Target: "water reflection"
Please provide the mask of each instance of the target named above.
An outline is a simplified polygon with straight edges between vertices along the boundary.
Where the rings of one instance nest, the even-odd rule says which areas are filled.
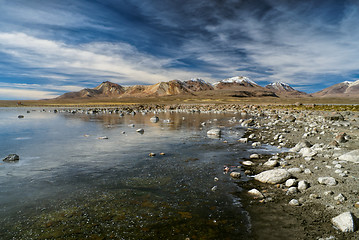
[[[1,154],[17,153],[21,157],[18,163],[0,165],[0,210],[3,217],[0,223],[0,237],[6,239],[10,237],[44,239],[49,238],[68,239],[88,238],[111,239],[183,239],[187,237],[213,239],[231,237],[234,233],[244,237],[246,233],[246,219],[241,208],[232,202],[239,202],[231,193],[239,190],[233,179],[223,173],[223,165],[235,166],[246,146],[238,144],[236,140],[243,132],[242,128],[237,128],[235,122],[228,122],[234,114],[208,114],[156,113],[160,120],[156,123],[149,121],[153,114],[120,115],[116,114],[76,114],[33,111],[20,120],[16,117],[22,110],[0,111],[0,117],[6,121],[0,125],[2,143],[0,147]],[[212,127],[222,127],[224,139],[209,139],[205,132]],[[145,130],[143,135],[136,132],[139,127]],[[149,152],[157,153],[155,157],[148,157]],[[216,185],[217,191],[210,191]]]

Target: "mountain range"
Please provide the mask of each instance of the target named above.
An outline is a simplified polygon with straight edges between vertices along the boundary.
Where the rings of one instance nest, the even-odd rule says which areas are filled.
[[[271,83],[264,87],[260,86],[256,83],[247,77],[241,76],[229,78],[212,84],[198,78],[191,79],[186,81],[174,80],[166,82],[162,82],[152,85],[137,85],[124,87],[115,83],[107,81],[92,89],[86,88],[76,92],[68,92],[56,98],[59,99],[72,99],[95,98],[108,98],[157,97],[179,95],[195,96],[198,95],[210,96],[217,95],[224,95],[234,97],[264,97],[268,96],[273,97],[337,97],[343,96],[348,97],[359,96],[359,80],[355,82],[345,82],[337,84],[313,94],[309,95],[303,92],[296,90],[286,83],[279,82]]]

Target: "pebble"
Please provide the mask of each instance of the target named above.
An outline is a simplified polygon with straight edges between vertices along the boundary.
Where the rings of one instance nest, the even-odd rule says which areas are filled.
[[[255,164],[251,161],[244,161],[241,163],[245,166],[252,166]]]
[[[259,190],[255,189],[252,189],[248,191],[248,195],[249,194],[255,198],[256,199],[263,199],[264,197],[264,196]]]
[[[289,205],[294,206],[299,206],[300,204],[298,200],[296,199],[292,199],[291,201],[290,199]]]
[[[303,191],[307,189],[309,185],[307,181],[306,180],[302,180],[298,182],[298,189],[299,191]]]
[[[285,182],[285,186],[287,187],[291,187],[296,185],[297,184],[297,180],[295,179],[289,179]]]
[[[250,159],[258,159],[259,158],[259,154],[251,154],[250,157]]]
[[[337,181],[332,177],[319,177],[318,180],[319,183],[324,185],[333,186],[337,185]]]
[[[289,195],[295,194],[299,192],[298,191],[297,187],[291,187],[287,190],[286,194]]]

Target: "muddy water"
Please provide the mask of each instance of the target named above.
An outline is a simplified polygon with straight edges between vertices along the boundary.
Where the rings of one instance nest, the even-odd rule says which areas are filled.
[[[235,180],[223,173],[223,165],[237,168],[240,159],[251,154],[249,146],[237,143],[237,139],[241,137],[244,130],[235,123],[228,122],[235,114],[209,114],[163,113],[157,114],[161,121],[154,123],[149,120],[154,114],[126,115],[122,117],[118,114],[85,114],[57,113],[35,109],[0,109],[0,152],[2,158],[11,153],[16,153],[21,157],[18,163],[0,163],[0,239],[202,239],[246,239],[252,231],[249,217],[237,196],[241,190],[236,182],[248,179]],[[224,133],[222,139],[211,139],[206,136],[207,129],[221,125]],[[135,131],[139,128],[144,128],[144,133],[140,134]],[[156,153],[155,157],[149,157],[150,152]],[[21,113],[25,118],[17,118]],[[208,124],[202,126],[202,121]]]

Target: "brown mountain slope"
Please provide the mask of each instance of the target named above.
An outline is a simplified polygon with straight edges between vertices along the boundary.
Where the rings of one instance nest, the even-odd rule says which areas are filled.
[[[348,81],[340,83],[334,85],[317,92],[312,94],[312,96],[317,97],[359,97],[359,79],[358,81],[352,82],[348,82]]]

